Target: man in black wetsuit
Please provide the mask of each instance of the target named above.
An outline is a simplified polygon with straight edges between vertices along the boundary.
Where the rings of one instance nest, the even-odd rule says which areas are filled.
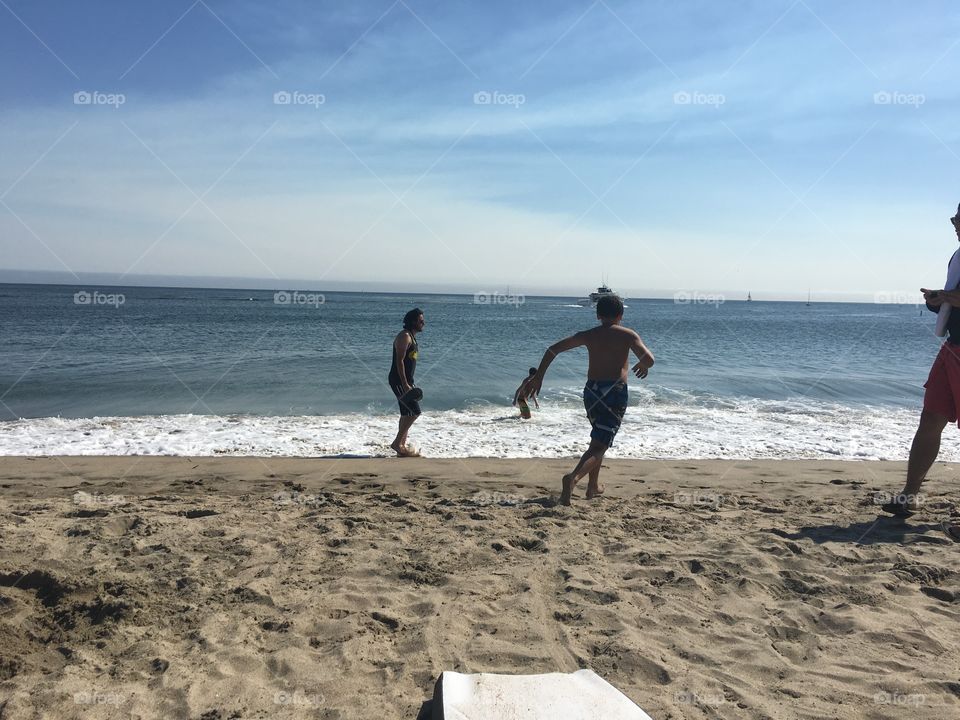
[[[893,500],[882,507],[884,511],[902,518],[908,517],[918,510],[920,489],[939,452],[942,432],[948,423],[957,422],[960,409],[960,308],[960,291],[957,284],[960,279],[960,250],[956,250],[949,262],[947,288],[940,290],[921,289],[928,309],[938,313],[937,334],[948,336],[932,366],[927,382],[920,422],[910,450],[905,487]],[[958,212],[950,219],[958,239],[960,239],[960,206]],[[960,530],[944,526],[955,540],[960,540]]]
[[[390,386],[398,400],[400,411],[399,426],[397,435],[390,447],[401,457],[420,456],[415,449],[407,447],[407,435],[410,428],[421,413],[419,402],[423,392],[414,386],[414,374],[418,357],[418,346],[416,335],[423,330],[425,323],[422,311],[417,307],[404,314],[403,329],[396,337],[393,344],[392,363],[388,381]]]

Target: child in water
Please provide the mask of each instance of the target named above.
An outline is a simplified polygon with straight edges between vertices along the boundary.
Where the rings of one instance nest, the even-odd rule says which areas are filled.
[[[532,387],[530,387],[530,381],[537,372],[537,368],[530,367],[528,376],[527,376],[516,391],[512,404],[519,407],[522,419],[531,419],[532,415],[530,408],[527,401],[532,397],[535,405],[539,410],[539,405],[536,397],[533,392]]]

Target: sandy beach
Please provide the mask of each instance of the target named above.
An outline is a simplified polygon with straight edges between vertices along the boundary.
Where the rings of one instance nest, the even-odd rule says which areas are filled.
[[[955,464],[935,465],[923,510],[908,522],[878,517],[874,494],[899,490],[903,463],[784,461],[607,461],[605,497],[587,503],[580,484],[572,508],[554,505],[565,460],[464,460],[51,457],[1,459],[0,718],[416,718],[440,671],[534,673],[592,668],[656,718],[946,718],[960,716],[960,549],[939,528],[943,519],[960,520]]]

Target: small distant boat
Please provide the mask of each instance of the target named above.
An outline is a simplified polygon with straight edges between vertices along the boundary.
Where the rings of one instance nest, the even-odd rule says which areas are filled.
[[[608,286],[604,284],[597,288],[596,292],[591,293],[589,297],[592,303],[595,304],[603,297],[608,296],[619,296],[619,294],[615,292]]]
[[[809,289],[808,292],[808,298],[806,303],[806,307],[811,307],[811,295]]]
[[[750,292],[748,290],[748,296],[746,300],[747,302],[751,302],[752,301],[752,297]]]
[[[611,296],[618,297],[622,300],[625,300],[624,296],[616,292],[604,283],[598,287],[596,291],[591,293],[588,298],[584,298],[578,301],[578,304],[585,306],[595,306],[599,300],[603,297]]]

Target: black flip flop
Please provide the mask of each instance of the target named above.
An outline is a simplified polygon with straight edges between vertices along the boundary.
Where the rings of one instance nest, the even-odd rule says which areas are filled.
[[[399,400],[402,402],[413,401],[418,402],[422,400],[424,395],[422,389],[413,385],[407,392],[400,396]]]

